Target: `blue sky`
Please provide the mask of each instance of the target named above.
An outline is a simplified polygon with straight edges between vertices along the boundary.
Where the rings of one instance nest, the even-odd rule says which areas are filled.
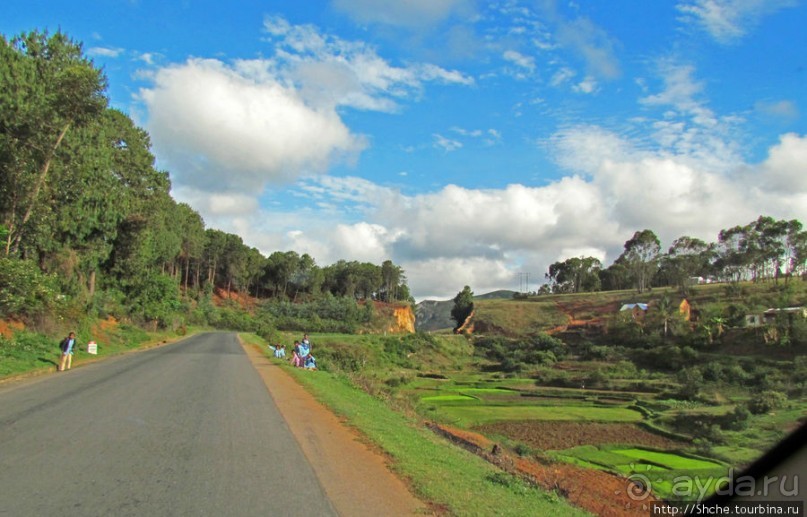
[[[62,30],[79,41],[108,75],[110,102],[150,132],[158,166],[171,174],[174,198],[198,209],[208,226],[236,233],[266,254],[283,249],[310,254],[323,266],[342,258],[380,263],[388,258],[403,266],[416,299],[449,298],[467,284],[478,294],[500,288],[523,289],[518,273],[529,272],[533,291],[553,261],[590,254],[610,265],[634,231],[651,228],[666,247],[683,234],[714,241],[720,229],[750,222],[761,214],[807,221],[807,30],[807,4],[796,0],[711,0],[572,2],[545,0],[411,0],[251,1],[245,2],[116,0],[75,2],[5,0],[0,7],[0,32],[8,36],[32,29]]]

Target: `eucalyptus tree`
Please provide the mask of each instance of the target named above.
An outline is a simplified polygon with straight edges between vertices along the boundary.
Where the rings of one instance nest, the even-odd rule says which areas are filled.
[[[402,283],[405,283],[405,278],[403,270],[400,266],[395,265],[391,260],[386,260],[381,264],[382,286],[381,291],[383,300],[390,302],[400,299],[399,296]]]
[[[600,260],[594,257],[573,257],[561,262],[556,262],[550,265],[546,278],[554,284],[553,290],[556,292],[568,292],[577,293],[583,291],[589,292],[599,290],[601,286],[599,272],[602,266]]]
[[[382,272],[381,267],[377,265],[367,262],[357,264],[356,269],[358,279],[357,286],[357,291],[361,293],[361,298],[367,300],[372,299],[373,295],[379,291],[383,283]]]
[[[794,274],[804,273],[807,265],[807,231],[802,230],[802,223],[795,219],[787,222],[787,244],[785,248],[784,261],[786,277],[786,281]]]
[[[669,284],[678,286],[682,291],[686,290],[691,278],[708,275],[714,258],[714,246],[700,239],[687,236],[682,236],[675,240],[670,247],[667,253],[661,260],[661,269],[666,277]]]
[[[644,230],[635,232],[632,238],[625,243],[624,247],[624,251],[619,258],[623,262],[630,273],[638,292],[642,292],[649,287],[653,277],[657,273],[660,254],[660,241],[653,231],[646,229]]]
[[[0,166],[3,172],[0,178],[0,208],[3,223],[9,231],[5,244],[5,255],[17,253],[23,241],[29,222],[33,215],[48,205],[41,198],[57,151],[71,128],[81,127],[98,117],[108,104],[105,96],[106,78],[83,53],[82,46],[59,31],[53,35],[35,31],[19,35],[9,40],[0,36],[0,117]]]

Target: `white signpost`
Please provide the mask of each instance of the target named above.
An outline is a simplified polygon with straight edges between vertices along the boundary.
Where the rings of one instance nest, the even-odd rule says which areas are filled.
[[[92,341],[90,341],[87,346],[87,352],[90,354],[97,355],[97,346],[96,342]]]

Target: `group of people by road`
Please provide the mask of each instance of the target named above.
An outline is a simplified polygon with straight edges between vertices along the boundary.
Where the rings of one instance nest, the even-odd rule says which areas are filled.
[[[295,367],[303,368],[313,370],[317,370],[316,359],[311,352],[312,349],[308,334],[304,334],[302,341],[295,341],[293,346],[291,364]],[[286,347],[282,344],[273,345],[268,345],[273,351],[275,358],[286,358]]]

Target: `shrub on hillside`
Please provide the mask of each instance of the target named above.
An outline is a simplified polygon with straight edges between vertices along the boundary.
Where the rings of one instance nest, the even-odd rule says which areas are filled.
[[[487,337],[475,341],[475,354],[483,356],[492,361],[498,362],[502,371],[507,372],[518,372],[528,365],[550,365],[567,355],[567,347],[563,342],[551,336],[544,334],[540,334],[526,339],[511,339],[500,337]]]
[[[424,352],[437,350],[438,346],[435,337],[425,333],[413,333],[400,336],[392,336],[384,338],[382,341],[385,355],[390,362],[397,365],[408,368],[413,368],[414,366],[411,360],[412,355]]]
[[[748,404],[749,411],[754,414],[762,414],[767,413],[785,406],[787,402],[787,396],[783,393],[771,390],[766,390],[753,396]]]
[[[359,372],[365,369],[371,361],[366,348],[342,343],[330,343],[326,345],[317,345],[315,352],[318,368],[326,371],[348,373],[352,373]]]
[[[0,316],[30,316],[35,315],[46,309],[56,297],[55,276],[43,274],[37,265],[31,261],[6,258],[0,258]]]
[[[722,420],[720,426],[723,429],[735,431],[739,431],[748,427],[749,420],[751,413],[745,405],[737,405],[733,410],[725,415]]]
[[[581,348],[581,358],[585,360],[604,361],[612,360],[621,355],[616,347],[612,346],[595,345],[588,343]]]
[[[680,384],[680,387],[674,397],[685,400],[694,400],[700,391],[700,388],[703,383],[703,375],[701,369],[698,367],[691,367],[680,370],[676,376],[677,379]]]

